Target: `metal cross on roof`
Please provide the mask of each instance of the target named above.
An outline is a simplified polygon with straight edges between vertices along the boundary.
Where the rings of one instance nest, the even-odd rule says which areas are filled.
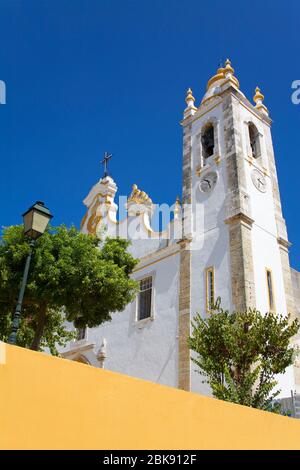
[[[108,169],[107,171],[108,165],[108,161],[112,158],[112,154],[110,154],[107,152],[104,153],[104,158],[101,162],[102,165],[103,163],[104,169],[104,178],[108,176]]]

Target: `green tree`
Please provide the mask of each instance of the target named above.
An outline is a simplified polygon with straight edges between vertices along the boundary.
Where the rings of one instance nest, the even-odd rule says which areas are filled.
[[[281,391],[273,391],[277,383],[275,375],[284,372],[287,367],[293,364],[297,351],[295,347],[291,346],[291,339],[298,331],[300,326],[298,320],[291,321],[290,315],[286,317],[271,313],[263,315],[255,309],[249,309],[245,312],[234,312],[224,311],[220,305],[220,298],[207,318],[202,318],[198,313],[192,324],[192,332],[188,342],[190,349],[195,353],[192,359],[204,376],[204,381],[210,385],[213,394],[216,398],[236,403],[266,410],[274,409],[272,404],[274,399]]]
[[[118,238],[101,241],[98,237],[81,233],[74,227],[59,226],[55,228],[49,228],[47,232],[37,240],[34,250],[22,310],[22,318],[17,340],[19,345],[37,350],[49,347],[52,354],[58,354],[56,345],[64,345],[74,337],[74,332],[69,332],[65,325],[65,320],[73,322],[76,327],[95,327],[106,321],[110,321],[112,312],[123,310],[136,294],[137,283],[129,277],[137,262],[127,251],[128,241]],[[12,226],[4,229],[0,244],[0,339],[7,341],[11,329],[13,312],[15,308],[26,258],[30,249],[28,241],[24,236],[22,226]]]

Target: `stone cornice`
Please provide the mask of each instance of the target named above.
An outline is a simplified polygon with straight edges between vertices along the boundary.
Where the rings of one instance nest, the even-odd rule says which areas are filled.
[[[192,237],[184,237],[178,241],[177,242],[178,246],[179,244],[182,249],[183,249],[187,248],[185,247],[192,242]]]
[[[197,120],[201,118],[206,114],[222,103],[222,97],[229,93],[237,99],[240,103],[243,106],[258,119],[262,121],[269,126],[272,124],[272,119],[268,116],[261,113],[257,110],[247,98],[242,95],[240,91],[229,82],[224,84],[229,86],[222,90],[219,94],[212,97],[211,101],[212,105],[210,107],[207,102],[207,107],[201,108],[201,104],[195,114],[183,119],[180,123],[183,127],[193,123]]]
[[[137,272],[153,264],[161,261],[171,256],[178,254],[180,251],[178,248],[177,243],[175,240],[172,244],[166,247],[157,250],[145,256],[140,258],[138,264],[133,271],[133,273]]]
[[[269,126],[271,125],[273,121],[270,117],[259,112],[250,102],[246,97],[237,94],[235,89],[231,86],[231,93],[240,103],[243,106],[258,119],[262,121]],[[228,90],[226,90],[222,93],[224,93]]]
[[[290,249],[288,248],[292,245],[288,240],[281,238],[283,237],[278,237],[277,240],[278,244],[287,250]]]
[[[61,353],[61,356],[65,358],[76,355],[76,354],[81,353],[92,350],[93,351],[95,344],[91,342],[88,342],[84,340],[84,343],[78,342],[78,344],[75,343],[71,345],[70,349],[69,349],[66,351]]]
[[[186,126],[193,123],[204,116],[204,115],[208,113],[216,107],[222,103],[222,101],[221,99],[216,102],[216,101],[214,98],[212,105],[213,106],[208,106],[203,109],[199,108],[198,109],[198,110],[194,115],[180,121],[180,123],[182,126]]]
[[[226,224],[230,224],[235,222],[239,220],[240,221],[244,222],[246,224],[251,227],[254,222],[255,221],[244,213],[240,212],[224,220],[225,225]]]

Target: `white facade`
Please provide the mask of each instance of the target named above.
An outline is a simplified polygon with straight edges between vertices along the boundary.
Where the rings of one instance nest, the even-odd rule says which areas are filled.
[[[82,224],[82,231],[95,233],[105,225],[108,235],[127,237],[133,241],[129,251],[140,260],[133,274],[133,279],[140,280],[150,276],[152,280],[151,314],[147,319],[138,320],[137,299],[122,312],[113,314],[111,322],[88,331],[85,340],[74,343],[65,355],[73,359],[86,358],[87,362],[98,365],[96,357],[98,349],[105,338],[106,344],[104,368],[160,383],[177,387],[182,363],[179,348],[182,333],[179,325],[180,313],[180,296],[186,295],[180,287],[182,241],[187,239],[191,255],[189,267],[189,313],[191,320],[197,312],[207,316],[206,308],[208,300],[207,269],[212,269],[214,274],[214,295],[221,297],[223,307],[231,310],[240,306],[236,289],[244,285],[246,303],[263,312],[270,310],[269,292],[266,274],[267,270],[271,273],[274,310],[286,315],[288,308],[286,280],[279,241],[288,242],[277,193],[278,185],[272,166],[272,140],[267,109],[262,103],[263,97],[258,89],[255,96],[256,106],[252,105],[239,90],[239,86],[229,62],[208,83],[208,90],[199,107],[194,107],[194,99],[190,89],[186,99],[187,105],[182,123],[189,140],[189,150],[185,143],[183,169],[183,201],[189,199],[192,208],[183,228],[181,207],[178,202],[173,206],[174,218],[164,233],[156,233],[151,229],[152,202],[148,196],[134,187],[127,204],[128,217],[118,223],[116,216],[118,208],[115,201],[117,189],[115,182],[109,177],[100,180],[92,189],[84,202],[88,209]],[[194,365],[189,363],[190,379],[187,389],[206,394],[210,393],[208,387],[202,383],[201,376],[194,371]],[[296,388],[293,367],[279,381],[283,396],[288,396]],[[247,226],[246,238],[242,238],[240,251],[236,250],[235,236],[228,226],[235,220],[240,220],[243,227]],[[214,130],[214,147],[211,155],[205,157],[203,132],[210,124]],[[249,136],[249,122],[255,126],[259,151],[254,159]],[[294,297],[299,296],[298,288],[300,284],[297,273],[293,272]],[[239,262],[241,267],[241,280],[233,273],[239,270]],[[255,174],[259,180],[254,186]]]

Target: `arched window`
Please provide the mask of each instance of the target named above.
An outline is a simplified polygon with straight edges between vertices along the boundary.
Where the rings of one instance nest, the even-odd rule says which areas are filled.
[[[203,157],[204,159],[208,158],[214,154],[214,149],[215,145],[214,138],[214,128],[213,124],[210,123],[205,127],[201,136],[202,152]]]
[[[261,157],[260,156],[260,148],[259,137],[259,133],[256,127],[253,123],[249,123],[248,127],[249,131],[249,135],[250,145],[252,153],[252,157],[257,158]]]

